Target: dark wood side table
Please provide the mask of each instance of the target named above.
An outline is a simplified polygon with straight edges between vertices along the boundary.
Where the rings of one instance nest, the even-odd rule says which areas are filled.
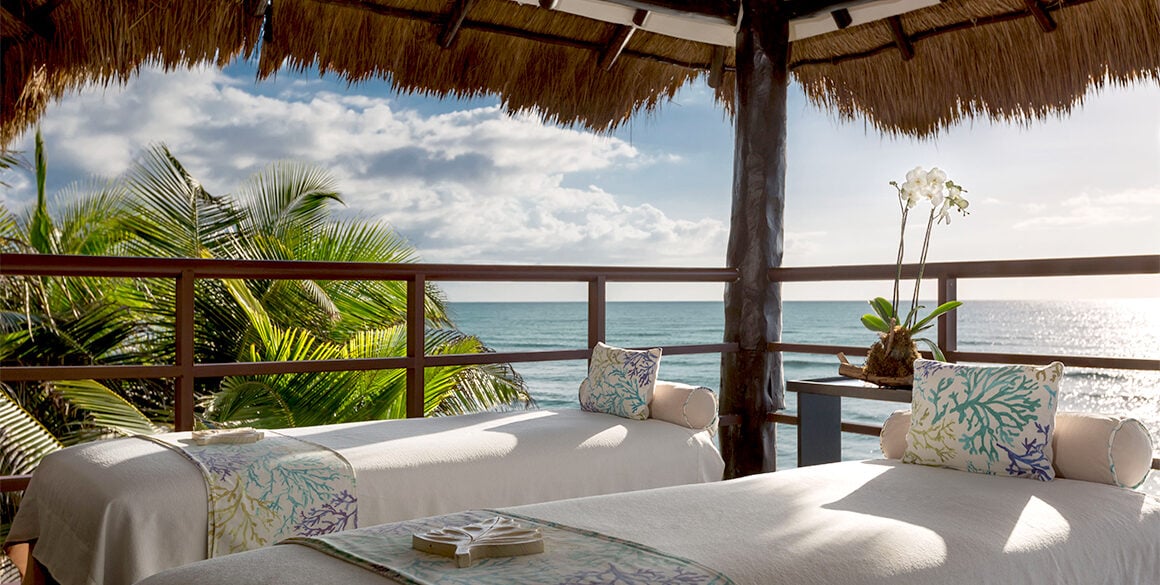
[[[884,388],[859,380],[843,377],[828,377],[824,378],[786,381],[786,391],[798,393],[798,412],[799,422],[797,430],[799,467],[841,461],[841,397],[904,403],[911,403],[911,393],[910,389]]]

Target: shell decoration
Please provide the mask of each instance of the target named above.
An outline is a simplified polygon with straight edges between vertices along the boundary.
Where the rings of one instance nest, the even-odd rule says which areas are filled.
[[[545,549],[540,529],[523,527],[511,519],[499,516],[469,525],[454,527],[447,527],[422,533],[413,534],[412,549],[453,558],[459,568],[469,567],[474,561],[485,558],[517,556],[542,553]]]

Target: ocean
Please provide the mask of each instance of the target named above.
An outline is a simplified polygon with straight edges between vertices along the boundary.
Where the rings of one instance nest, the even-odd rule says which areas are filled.
[[[1157,359],[1160,355],[1160,300],[1147,299],[1103,301],[970,301],[958,310],[959,350],[978,351]],[[586,304],[581,302],[523,302],[519,303],[451,303],[449,309],[459,330],[475,335],[495,351],[534,351],[584,348],[587,344]],[[724,322],[722,302],[614,302],[607,304],[607,344],[624,347],[716,343],[722,341]],[[1146,423],[1160,451],[1160,372],[1069,368],[1061,388],[1061,410],[1087,411],[1132,416]],[[864,301],[787,301],[783,308],[783,342],[868,346],[876,338],[858,322],[869,307]],[[587,372],[585,360],[514,364],[541,408],[578,408],[577,389]],[[659,378],[719,389],[720,359],[718,354],[662,356]],[[835,376],[838,362],[834,355],[786,354],[784,364],[786,380]],[[906,405],[844,398],[843,420],[880,425],[891,412]],[[880,457],[877,438],[843,434],[843,459],[852,460]],[[791,468],[796,464],[796,428],[780,424],[777,437],[778,469]],[[1160,472],[1153,472],[1143,489],[1160,496]],[[796,413],[796,396],[787,392],[788,413]]]

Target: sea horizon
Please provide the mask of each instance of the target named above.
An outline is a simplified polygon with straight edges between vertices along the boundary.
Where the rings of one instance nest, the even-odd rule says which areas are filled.
[[[957,310],[959,350],[1057,356],[1082,356],[1157,359],[1160,355],[1160,310],[1135,298],[1072,301],[993,301],[971,300]],[[502,352],[565,350],[587,348],[587,301],[472,301],[447,303],[453,320],[461,331],[476,336],[491,349]],[[723,301],[609,301],[606,308],[606,343],[625,348],[720,343],[724,333]],[[1094,412],[1138,418],[1149,428],[1155,445],[1160,445],[1160,372],[1065,367],[1065,378],[1060,391],[1060,410]],[[869,309],[865,301],[790,301],[783,302],[782,338],[785,342],[869,346],[876,335],[863,327],[858,318]],[[585,359],[513,364],[540,408],[579,408],[576,392],[587,372]],[[659,378],[703,386],[720,391],[720,354],[662,356]],[[785,380],[837,376],[838,361],[835,355],[788,353],[782,359]],[[843,421],[880,425],[890,413],[908,405],[849,399],[843,401]],[[843,460],[881,457],[876,438],[859,435],[843,434]],[[796,429],[779,424],[777,436],[778,469],[796,466]],[[1146,490],[1160,496],[1160,472],[1149,479]],[[796,413],[796,396],[787,392],[787,413]]]

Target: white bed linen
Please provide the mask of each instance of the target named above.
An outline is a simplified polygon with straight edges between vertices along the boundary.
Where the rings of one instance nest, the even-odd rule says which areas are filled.
[[[1061,479],[1049,482],[991,476],[877,460],[823,465],[710,484],[674,487],[517,507],[512,511],[642,543],[722,571],[738,585],[928,585],[949,584],[1056,585],[1155,585],[1160,582],[1160,501],[1148,495],[1107,485]],[[139,585],[304,585],[308,584],[385,585],[392,581],[303,546],[282,545],[212,560],[156,575]]]
[[[360,423],[284,430],[288,434],[334,449],[349,460],[356,472],[360,522],[363,526],[453,512],[468,508],[510,506],[579,496],[719,480],[724,464],[708,433],[656,420],[634,421],[608,415],[569,410],[489,413],[467,416]],[[206,558],[206,488],[200,472],[179,454],[147,440],[132,438],[76,446],[48,456],[35,472],[9,536],[9,543],[36,540],[34,555],[62,585],[128,585],[156,572]]]

